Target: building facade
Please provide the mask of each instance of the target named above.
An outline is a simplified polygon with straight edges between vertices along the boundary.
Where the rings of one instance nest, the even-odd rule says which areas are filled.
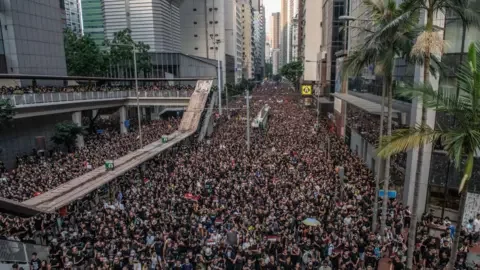
[[[156,0],[134,1],[102,0],[102,9],[104,16],[104,21],[105,37],[111,41],[114,37],[114,33],[124,30],[126,28],[130,29],[132,38],[137,42],[143,42],[149,45],[151,52],[171,52],[169,53],[181,52],[182,48],[181,43],[180,18],[180,0]]]
[[[248,79],[253,79],[254,77],[254,41],[254,26],[253,22],[254,14],[254,10],[252,6],[252,0],[244,0],[238,2],[238,6],[240,9],[242,14],[243,44],[243,60],[242,58],[243,66],[242,70],[243,72],[243,78]]]
[[[64,76],[67,74],[65,57],[63,36],[64,24],[62,20],[63,9],[63,2],[57,1],[48,1],[42,2],[31,0],[5,0],[0,2],[0,35],[1,39],[0,46],[0,73],[29,74]],[[32,81],[26,81],[22,84],[28,84]],[[48,83],[50,82],[42,81],[38,83]]]
[[[231,8],[226,12],[226,3],[230,3],[230,1],[212,0],[205,0],[201,1],[191,0],[185,0],[182,4],[180,10],[182,50],[184,53],[210,59],[220,60],[222,64],[223,79],[226,80],[226,70],[225,66],[226,60],[226,16],[233,20],[233,14]],[[234,29],[230,22],[229,29]]]
[[[322,10],[323,6],[321,1],[311,0],[304,0],[305,7],[304,20],[301,24],[305,25],[304,30],[304,36],[302,39],[303,44],[301,45],[304,49],[302,50],[303,54],[304,71],[303,78],[304,81],[319,83],[320,77],[321,59],[317,58],[320,54],[320,49],[322,42],[322,23]]]
[[[88,35],[94,40],[97,45],[103,45],[105,38],[104,18],[102,8],[102,0],[81,0],[82,16],[82,30],[84,35]]]
[[[69,29],[73,32],[79,36],[82,34],[81,17],[80,0],[61,0],[65,2],[64,3],[66,19],[66,23],[65,27]]]
[[[227,78],[226,82],[232,82],[239,83],[242,77],[243,47],[243,35],[242,24],[241,11],[238,7],[235,0],[225,0],[225,43],[226,57],[232,58],[232,65],[226,65]],[[232,74],[229,77],[228,74]]]
[[[265,44],[266,40],[265,23],[265,9],[263,5],[260,5],[258,10],[254,10],[254,40],[255,46],[254,59],[255,79],[259,81],[264,79],[265,73]]]
[[[321,51],[322,55],[325,55],[326,67],[326,76],[322,83],[326,89],[323,89],[327,92],[335,93],[336,67],[336,53],[344,49],[344,39],[345,35],[341,30],[345,23],[338,18],[345,14],[345,0],[322,0],[322,24]],[[308,13],[308,8],[306,8],[306,9]],[[308,3],[308,0],[305,1]]]
[[[273,73],[274,75],[278,74],[278,71],[280,67],[280,40],[282,36],[281,29],[281,17],[280,12],[275,12],[277,13],[272,13],[271,18],[271,23],[270,27],[271,27],[270,33],[271,37],[271,60]]]

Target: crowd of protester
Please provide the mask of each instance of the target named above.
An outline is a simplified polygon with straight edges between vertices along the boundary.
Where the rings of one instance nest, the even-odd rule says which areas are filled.
[[[347,107],[347,124],[351,129],[356,131],[369,143],[374,146],[377,146],[379,141],[380,121],[380,115],[372,114],[369,113],[352,105]],[[403,185],[405,174],[407,153],[401,153],[391,157],[390,168],[390,172],[392,179],[392,183],[399,185]],[[397,118],[396,121],[392,121],[392,130],[404,127],[398,123],[398,119]],[[387,119],[385,116],[383,135],[387,135]]]
[[[373,200],[376,195],[372,173],[328,127],[329,123],[323,122],[320,128],[314,129],[315,115],[307,111],[292,94],[268,85],[254,92],[251,107],[253,116],[267,102],[271,107],[268,125],[263,129],[252,129],[250,150],[245,146],[246,112],[245,99],[230,103],[230,110],[219,118],[212,137],[202,142],[189,144],[176,152],[167,152],[146,163],[145,167],[129,171],[110,185],[69,206],[67,213],[61,217],[56,214],[39,216],[31,219],[5,216],[0,216],[0,234],[22,240],[40,237],[50,246],[50,256],[43,261],[33,255],[31,263],[33,269],[180,269],[184,270],[199,269],[376,269],[382,258],[390,259],[393,269],[404,269],[406,254],[406,241],[405,232],[410,222],[410,210],[394,199],[389,201],[385,237],[380,239],[377,228],[372,232]],[[113,140],[97,138],[88,143],[86,149],[58,160],[22,160],[23,168],[16,169],[25,172],[2,195],[16,199],[29,197],[38,183],[43,183],[42,190],[52,187],[82,171],[74,164],[82,164],[87,157],[92,163],[103,159],[92,157],[110,151],[118,155],[128,151],[128,142],[135,144],[134,136],[124,140],[119,136]],[[414,261],[418,269],[442,269],[448,260],[452,239],[448,219],[439,221],[429,211],[419,222]],[[465,254],[480,229],[480,216],[463,232],[457,269],[465,269]],[[434,224],[444,226],[440,237],[431,237],[428,228]],[[152,140],[175,128],[175,119],[168,130],[163,123],[162,132],[152,133]],[[335,166],[345,167],[345,182],[341,183]],[[330,152],[324,147],[327,136],[330,141]],[[58,173],[56,177],[50,178],[52,170]]]
[[[27,200],[36,194],[44,192],[104,164],[105,160],[114,160],[132,151],[138,149],[139,145],[138,135],[135,128],[138,126],[133,122],[131,132],[124,134],[120,134],[117,119],[113,120],[105,120],[99,119],[96,124],[101,127],[102,133],[89,134],[85,138],[85,147],[78,149],[73,153],[52,150],[42,155],[36,152],[30,155],[26,155],[17,157],[17,165],[15,169],[10,171],[4,171],[0,176],[4,180],[0,182],[0,196],[19,201]],[[147,124],[142,125],[142,133],[143,141],[147,144],[159,140],[161,136],[173,132],[177,127],[179,123],[179,118],[171,118],[167,120],[156,120],[152,121]]]
[[[81,85],[61,87],[55,86],[31,86],[19,87],[21,86],[10,87],[4,86],[0,87],[0,95],[11,95],[39,93],[56,93],[60,92],[64,93],[73,92],[97,92],[118,91],[133,90],[135,87],[124,85],[106,85],[96,86],[91,84],[89,85]],[[157,83],[153,85],[143,86],[139,86],[139,91],[180,91],[187,90],[190,94],[194,91],[194,86],[190,85],[178,84],[171,85],[166,83]]]

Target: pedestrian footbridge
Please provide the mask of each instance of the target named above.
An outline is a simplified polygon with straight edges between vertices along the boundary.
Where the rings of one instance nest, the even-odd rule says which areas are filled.
[[[30,216],[41,213],[50,213],[54,212],[60,208],[69,204],[74,201],[82,198],[88,194],[132,169],[151,159],[159,154],[193,135],[198,130],[202,116],[209,113],[203,113],[209,96],[212,84],[212,80],[199,80],[193,93],[189,100],[188,107],[184,113],[178,130],[167,136],[168,140],[164,142],[161,140],[151,143],[143,148],[130,153],[114,161],[114,170],[107,171],[103,166],[95,169],[81,176],[71,180],[59,186],[54,189],[21,203],[12,202],[4,199],[0,200],[0,210],[8,209],[8,212],[22,211],[24,216]],[[207,119],[202,125],[208,125]],[[210,106],[208,110],[214,108]]]
[[[17,95],[1,95],[0,100],[9,100],[14,107],[16,119],[21,118],[82,111],[125,106],[137,106],[137,95],[136,91],[98,91],[94,92],[66,92],[44,93],[36,93]],[[191,91],[183,90],[161,90],[157,91],[138,91],[138,106],[144,106],[177,107],[186,107],[190,99]]]

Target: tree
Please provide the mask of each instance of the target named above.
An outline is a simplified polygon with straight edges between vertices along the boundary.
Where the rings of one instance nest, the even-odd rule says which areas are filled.
[[[73,76],[105,76],[108,68],[108,53],[101,51],[100,48],[89,35],[79,37],[69,29],[64,32],[65,52],[68,75]]]
[[[351,75],[357,75],[367,66],[374,65],[376,73],[383,76],[382,98],[379,136],[380,148],[382,145],[382,138],[384,134],[385,98],[387,96],[388,111],[387,118],[387,135],[390,136],[392,131],[392,109],[393,87],[393,76],[394,60],[396,56],[407,58],[412,46],[411,41],[415,36],[413,31],[419,18],[419,14],[417,10],[407,10],[405,5],[397,6],[396,1],[392,0],[364,0],[363,2],[367,10],[366,18],[371,18],[373,29],[360,28],[360,31],[366,36],[365,40],[361,46],[347,56],[343,64],[343,80],[345,80]],[[382,176],[382,169],[377,169],[376,184],[376,194],[378,194],[380,179],[384,181],[384,190],[388,190],[390,174],[390,156],[385,159],[380,161],[379,168],[384,168]],[[388,201],[387,192],[385,192],[382,208],[382,215],[380,233],[384,235]],[[378,209],[377,196],[375,196],[372,229],[376,232]]]
[[[478,105],[480,101],[480,43],[469,45],[468,60],[459,67],[456,74],[459,96],[449,88],[440,87],[437,92],[428,84],[419,85],[402,90],[402,95],[412,98],[420,98],[424,107],[443,113],[456,119],[455,125],[433,129],[424,122],[409,129],[398,129],[391,136],[384,138],[384,142],[377,155],[387,157],[394,154],[420,147],[423,145],[440,141],[449,158],[454,164],[457,170],[464,172],[459,188],[461,194],[459,214],[449,264],[449,269],[453,269],[457,256],[464,212],[468,183],[472,175],[475,155],[480,146],[480,109]]]
[[[0,130],[12,124],[13,117],[15,114],[13,105],[11,105],[10,100],[6,99],[0,99]]]
[[[66,121],[68,122],[64,122],[56,124],[55,129],[55,134],[51,137],[52,142],[58,145],[64,145],[66,146],[68,151],[70,152],[75,144],[78,135],[83,135],[84,131],[83,127],[77,126],[75,123]]]
[[[299,82],[304,70],[303,64],[304,63],[300,61],[296,61],[287,64],[281,67],[280,74],[290,81],[296,88],[297,89],[299,89]]]
[[[140,42],[136,43],[131,36],[131,30],[127,28],[123,30],[115,33],[112,41],[106,41],[105,43],[110,49],[111,59],[111,63],[116,71],[117,76],[130,77],[134,77],[133,54],[134,47],[136,48],[137,72],[142,71],[145,77],[151,72],[151,57],[148,52],[151,47],[147,44]],[[119,73],[123,72],[123,74]]]
[[[411,56],[415,58],[423,58],[423,83],[428,88],[430,84],[430,79],[432,55],[442,56],[444,48],[443,36],[434,26],[434,20],[437,13],[442,13],[446,10],[455,14],[459,17],[462,22],[463,28],[480,25],[480,17],[478,11],[468,8],[469,0],[429,0],[425,1],[409,0],[404,3],[408,9],[422,11],[426,16],[426,21],[425,26],[421,28],[421,32],[418,36],[411,52]],[[415,177],[413,202],[412,209],[412,214],[409,231],[407,259],[407,269],[412,269],[413,263],[413,252],[415,248],[415,239],[417,223],[417,214],[419,206],[419,191],[421,179],[421,170],[423,166],[424,145],[420,144],[418,149],[417,166]],[[421,99],[417,99],[421,107],[421,126],[426,126],[426,108],[421,103]],[[462,54],[464,45],[462,39]]]

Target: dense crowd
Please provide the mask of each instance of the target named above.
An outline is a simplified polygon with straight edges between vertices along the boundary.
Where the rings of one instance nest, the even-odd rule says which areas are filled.
[[[135,129],[137,125],[132,122],[132,131],[126,134],[120,134],[118,125],[118,121],[100,119],[96,124],[103,128],[101,134],[91,134],[85,137],[85,147],[72,153],[67,153],[59,151],[51,151],[43,156],[36,153],[17,157],[17,166],[14,170],[1,172],[0,178],[4,179],[0,184],[0,196],[19,201],[27,200],[35,195],[46,191],[104,164],[105,160],[113,159],[114,160],[134,150],[138,149],[139,145],[138,135]],[[162,135],[168,134],[176,130],[179,123],[179,118],[172,118],[167,120],[151,121],[150,123],[142,125],[142,135],[144,143],[147,144],[160,139]]]
[[[0,234],[24,240],[36,236],[43,238],[50,247],[50,257],[45,262],[33,256],[31,263],[33,269],[72,269],[84,267],[88,269],[281,269],[376,269],[381,258],[390,258],[394,269],[403,269],[406,255],[405,230],[410,221],[410,209],[393,199],[388,203],[387,226],[384,239],[371,229],[375,191],[372,174],[337,136],[328,131],[326,122],[314,131],[315,115],[308,113],[296,96],[266,87],[254,92],[251,108],[253,116],[267,102],[271,108],[267,130],[252,129],[250,152],[245,145],[245,99],[230,103],[231,110],[219,118],[212,137],[201,143],[193,143],[176,152],[168,152],[148,162],[143,172],[140,168],[130,171],[112,183],[107,193],[103,189],[70,206],[66,216],[49,215],[28,219],[0,216]],[[414,263],[427,269],[442,269],[450,252],[451,238],[447,220],[438,221],[429,213],[422,217],[417,238]],[[45,183],[42,175],[50,175],[52,168],[60,167],[68,176],[81,160],[55,162],[34,160],[23,166],[36,168],[28,171],[38,176],[27,183],[18,179],[11,188],[27,185],[31,188],[37,182]],[[465,255],[474,232],[480,231],[480,220],[476,219],[463,235],[458,269],[465,269]],[[115,147],[92,141],[87,147],[99,147],[91,155],[97,155],[110,150],[119,155],[128,147],[117,139],[107,141]],[[428,228],[437,222],[446,225],[439,238],[430,236]],[[341,183],[335,166],[345,167],[345,181]],[[12,191],[13,199],[29,195],[28,188],[27,195]],[[328,136],[330,141],[330,152],[326,152],[325,141]],[[93,163],[95,159],[83,150],[77,155],[88,156]],[[21,177],[33,177],[27,173]]]
[[[366,140],[372,145],[377,146],[379,141],[380,119],[380,115],[371,114],[354,106],[347,106],[347,124],[351,129],[356,131]],[[390,172],[392,179],[392,183],[399,185],[403,185],[405,174],[407,153],[401,153],[391,157],[390,168]],[[392,130],[394,130],[403,127],[398,123],[398,119],[394,119],[392,122]],[[384,125],[384,135],[387,135],[387,118],[385,118]]]
[[[60,92],[64,93],[73,92],[98,92],[117,91],[134,90],[134,87],[130,86],[122,85],[103,85],[99,86],[91,85],[78,85],[76,86],[68,86],[64,87],[52,86],[35,86],[37,87],[30,86],[22,87],[18,86],[14,87],[10,87],[4,86],[0,87],[0,95],[24,94],[41,93],[56,93]],[[139,91],[162,91],[185,90],[191,93],[195,88],[191,85],[178,84],[172,85],[164,83],[159,84],[152,85],[146,86],[139,86]]]

